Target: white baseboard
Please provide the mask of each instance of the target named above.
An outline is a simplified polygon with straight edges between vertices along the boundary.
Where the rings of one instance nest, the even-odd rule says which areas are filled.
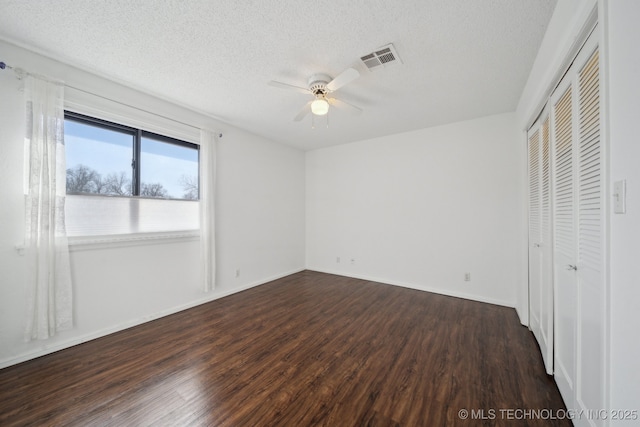
[[[524,317],[523,313],[521,313],[521,311],[517,305],[515,308],[516,312],[518,315],[520,322],[523,326],[529,327],[529,325],[528,318]]]
[[[46,345],[42,348],[5,359],[0,360],[0,369],[33,359],[99,338],[173,314],[246,290],[305,270],[304,268],[276,275],[247,284],[240,287],[213,294],[206,294],[203,298],[178,306],[173,307],[144,317],[125,322],[106,328],[50,345]]]
[[[448,296],[497,305],[513,308],[515,308],[515,304],[507,301],[459,292],[451,291],[445,289],[419,285],[412,283],[403,282],[386,278],[380,278],[371,276],[355,274],[346,274],[342,271],[335,271],[319,269],[311,267],[307,267],[308,270],[313,271],[364,280],[412,289]]]

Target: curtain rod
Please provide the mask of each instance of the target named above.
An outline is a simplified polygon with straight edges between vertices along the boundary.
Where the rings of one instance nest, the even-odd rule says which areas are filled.
[[[200,130],[201,128],[185,122],[153,112],[112,99],[68,84],[62,81],[57,80],[53,80],[45,76],[40,75],[28,72],[21,68],[17,68],[9,65],[4,62],[0,61],[0,70],[3,70],[7,68],[13,71],[18,79],[21,80],[26,76],[30,76],[46,80],[55,83],[63,85],[66,87],[112,102],[146,113],[171,121],[196,129]],[[218,137],[222,138],[223,134],[218,132]]]

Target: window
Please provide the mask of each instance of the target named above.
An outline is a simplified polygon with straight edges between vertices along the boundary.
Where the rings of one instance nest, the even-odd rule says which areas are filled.
[[[73,113],[66,112],[65,117],[65,136],[67,171],[66,185],[68,194],[95,194],[115,196],[137,196],[153,198],[198,200],[199,149],[197,145],[145,131]]]
[[[67,194],[65,209],[67,236],[78,238],[77,242],[133,240],[148,239],[150,235],[181,235],[199,229],[199,145],[146,131],[71,112],[65,112],[65,151],[67,172],[66,181]]]

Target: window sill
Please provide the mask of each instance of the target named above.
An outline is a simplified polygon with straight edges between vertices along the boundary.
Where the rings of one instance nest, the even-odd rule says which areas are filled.
[[[70,252],[87,250],[136,246],[147,245],[152,245],[199,240],[200,234],[200,230],[187,230],[185,231],[159,232],[149,233],[140,233],[113,235],[95,236],[77,236],[67,238]]]

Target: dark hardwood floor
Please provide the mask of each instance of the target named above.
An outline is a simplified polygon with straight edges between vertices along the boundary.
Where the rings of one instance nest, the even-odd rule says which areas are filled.
[[[0,371],[0,426],[44,425],[49,426],[377,426],[527,426],[572,425],[569,420],[549,420],[564,406],[553,381],[546,375],[533,335],[521,325],[513,309],[354,279],[305,271],[210,303]],[[522,410],[542,410],[541,417]],[[460,418],[460,410],[468,410],[468,419]]]

